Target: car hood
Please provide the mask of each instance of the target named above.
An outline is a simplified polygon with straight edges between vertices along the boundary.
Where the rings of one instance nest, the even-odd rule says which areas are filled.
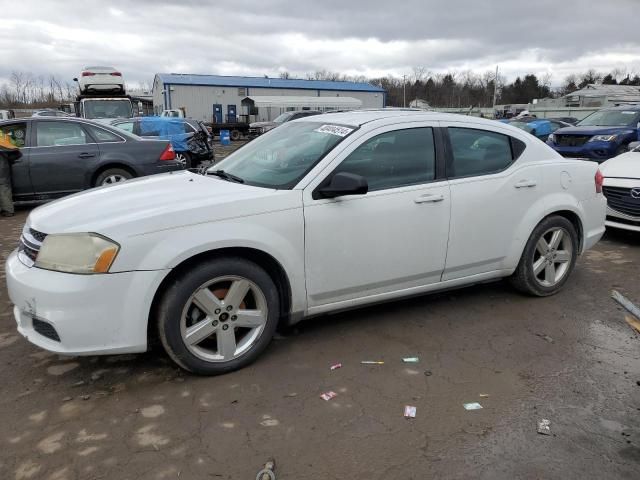
[[[609,135],[621,133],[631,133],[634,131],[628,127],[610,127],[588,126],[575,126],[573,127],[564,127],[559,129],[554,132],[557,135],[579,135],[584,136],[591,135],[589,136],[598,135]]]
[[[32,211],[29,217],[29,225],[36,230],[47,233],[95,232],[117,240],[124,237],[177,228],[184,226],[292,208],[301,205],[301,195],[299,191],[267,189],[229,182],[213,176],[205,176],[183,171],[156,175],[126,181],[121,184],[96,188],[46,204]]]
[[[607,177],[628,178],[635,178],[640,179],[640,152],[627,152],[604,162],[599,167],[605,178]]]

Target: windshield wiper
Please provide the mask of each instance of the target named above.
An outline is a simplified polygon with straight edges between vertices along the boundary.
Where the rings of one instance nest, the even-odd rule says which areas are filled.
[[[239,183],[244,183],[244,180],[242,178],[224,171],[225,170],[216,170],[212,172],[208,172],[209,175],[212,175],[217,176],[225,180],[234,182]]]

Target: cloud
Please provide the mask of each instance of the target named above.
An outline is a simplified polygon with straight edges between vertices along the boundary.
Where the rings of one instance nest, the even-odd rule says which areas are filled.
[[[480,72],[494,69],[498,63],[503,74],[510,78],[527,73],[552,74],[554,83],[560,83],[566,75],[591,68],[606,71],[616,68],[640,71],[640,38],[637,34],[637,18],[624,12],[634,11],[636,0],[613,0],[576,7],[573,3],[554,0],[538,0],[534,3],[509,0],[411,0],[395,2],[376,0],[325,0],[321,2],[273,0],[236,0],[232,3],[193,1],[140,0],[136,1],[112,0],[108,6],[97,0],[55,2],[34,0],[4,12],[0,34],[0,79],[7,79],[13,70],[29,71],[36,75],[54,74],[69,81],[87,64],[109,64],[123,71],[128,82],[150,82],[156,72],[207,73],[237,75],[275,75],[285,70],[297,75],[322,69],[372,77],[410,73],[413,67],[420,66],[434,72],[469,69]]]

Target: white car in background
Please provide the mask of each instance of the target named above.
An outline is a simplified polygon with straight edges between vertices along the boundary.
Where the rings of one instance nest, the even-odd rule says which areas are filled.
[[[630,151],[613,158],[601,164],[600,168],[604,177],[603,190],[607,200],[607,209],[606,226],[616,228],[640,232],[640,142],[631,142],[629,146]]]
[[[124,80],[121,72],[112,67],[104,66],[85,66],[79,77],[73,79],[78,82],[81,95],[82,94],[110,93],[125,94],[125,89]]]
[[[306,317],[424,293],[508,277],[516,288],[534,296],[547,296],[558,292],[568,280],[579,254],[592,247],[604,233],[605,202],[597,163],[564,158],[542,142],[522,130],[490,120],[432,112],[382,110],[325,114],[288,122],[237,150],[203,175],[186,172],[158,175],[70,196],[31,211],[18,248],[7,259],[6,278],[19,332],[36,345],[59,354],[84,355],[143,352],[156,333],[170,356],[181,368],[201,374],[220,374],[243,367],[257,358],[270,342],[279,323],[292,324]]]

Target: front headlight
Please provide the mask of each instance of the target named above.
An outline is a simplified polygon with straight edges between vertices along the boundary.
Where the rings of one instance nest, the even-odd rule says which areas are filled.
[[[35,266],[44,269],[70,273],[84,274],[107,273],[114,261],[120,248],[118,244],[102,236],[92,233],[78,233],[76,234],[51,234],[46,237],[40,249],[35,262]]]
[[[600,141],[609,142],[614,141],[617,137],[617,135],[595,135],[588,141],[591,142]]]

